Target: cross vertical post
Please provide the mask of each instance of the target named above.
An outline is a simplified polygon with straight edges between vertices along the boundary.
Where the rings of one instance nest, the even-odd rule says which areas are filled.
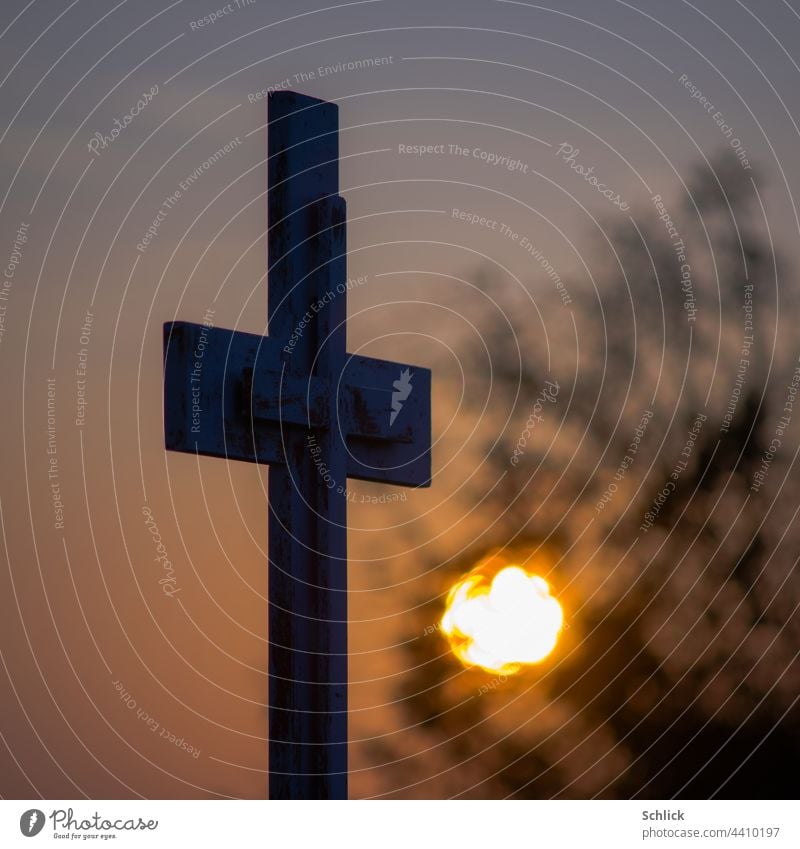
[[[275,798],[347,798],[347,571],[346,492],[342,491],[347,475],[346,452],[339,427],[314,430],[285,429],[285,447],[292,462],[269,469],[269,745],[270,797]],[[336,292],[346,281],[345,202],[338,195],[338,110],[336,105],[289,92],[269,99],[268,154],[268,283],[269,335],[282,344],[286,371],[317,377],[334,387],[344,367],[346,344],[346,292]],[[323,463],[336,487],[322,487],[318,470]]]

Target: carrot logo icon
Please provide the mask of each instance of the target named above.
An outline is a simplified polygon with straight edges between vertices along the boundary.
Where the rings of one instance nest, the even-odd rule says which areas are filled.
[[[23,835],[30,837],[36,836],[43,829],[45,822],[45,815],[41,810],[35,809],[31,809],[24,812],[20,819],[20,829]]]
[[[412,376],[409,369],[405,369],[401,371],[399,379],[393,382],[393,386],[395,390],[392,394],[391,405],[392,409],[390,415],[390,426],[392,426],[404,403],[410,395],[413,387],[410,381]]]

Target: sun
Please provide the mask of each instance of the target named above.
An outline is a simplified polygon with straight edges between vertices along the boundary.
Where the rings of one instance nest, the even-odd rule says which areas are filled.
[[[538,663],[548,656],[556,645],[563,623],[563,612],[560,604],[550,593],[550,589],[545,579],[511,563],[491,573],[488,566],[479,566],[454,585],[449,592],[445,611],[440,626],[454,653],[465,666],[478,666],[488,671],[505,675],[514,674],[524,665]]]

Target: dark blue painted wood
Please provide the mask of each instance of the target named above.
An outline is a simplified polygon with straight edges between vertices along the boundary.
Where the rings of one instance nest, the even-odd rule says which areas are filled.
[[[338,195],[338,111],[336,105],[291,92],[277,92],[269,97],[268,164],[269,337],[181,322],[164,325],[165,433],[166,449],[269,464],[269,761],[271,798],[347,798],[347,477],[412,486],[431,484],[431,373],[425,368],[346,354],[346,217],[344,200]]]
[[[361,356],[347,355],[342,378],[334,384],[319,377],[297,376],[282,360],[281,344],[269,337],[186,322],[164,324],[165,364],[165,435],[168,450],[267,464],[284,462],[281,427],[298,426],[327,427],[336,415],[348,442],[347,477],[415,487],[430,485],[430,370],[421,367]],[[390,424],[393,384],[404,370],[410,370],[413,389],[394,422]]]

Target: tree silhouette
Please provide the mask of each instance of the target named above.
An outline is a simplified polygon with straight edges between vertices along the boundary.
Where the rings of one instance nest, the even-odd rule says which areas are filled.
[[[789,766],[800,754],[800,714],[797,707],[800,581],[795,568],[800,540],[795,514],[800,503],[800,483],[791,472],[800,420],[785,427],[762,488],[752,488],[783,410],[797,357],[788,330],[775,330],[776,259],[758,214],[757,180],[745,174],[731,155],[696,170],[674,218],[691,260],[697,321],[690,321],[673,241],[651,209],[606,227],[616,257],[597,250],[593,286],[569,283],[584,350],[574,377],[556,363],[548,374],[530,338],[520,361],[503,322],[488,317],[481,333],[491,354],[496,408],[513,407],[515,415],[498,442],[491,422],[483,439],[484,460],[498,486],[470,493],[497,520],[488,539],[434,574],[409,631],[407,672],[399,695],[420,754],[402,758],[387,745],[374,750],[398,795],[493,797],[792,798],[799,788]],[[540,563],[564,604],[568,623],[553,658],[508,680],[459,665],[436,629],[446,588],[492,548],[509,562]],[[558,402],[534,431],[516,469],[508,461],[543,381],[555,373],[562,384]],[[596,507],[616,472],[645,410],[653,411],[635,455],[601,510]],[[743,380],[737,380],[748,284],[752,286],[753,339]],[[499,303],[510,284],[484,270],[477,278]],[[675,484],[657,511],[652,509],[669,480]],[[736,407],[727,428],[720,426],[734,396]],[[794,304],[794,293],[781,290],[781,303]]]

